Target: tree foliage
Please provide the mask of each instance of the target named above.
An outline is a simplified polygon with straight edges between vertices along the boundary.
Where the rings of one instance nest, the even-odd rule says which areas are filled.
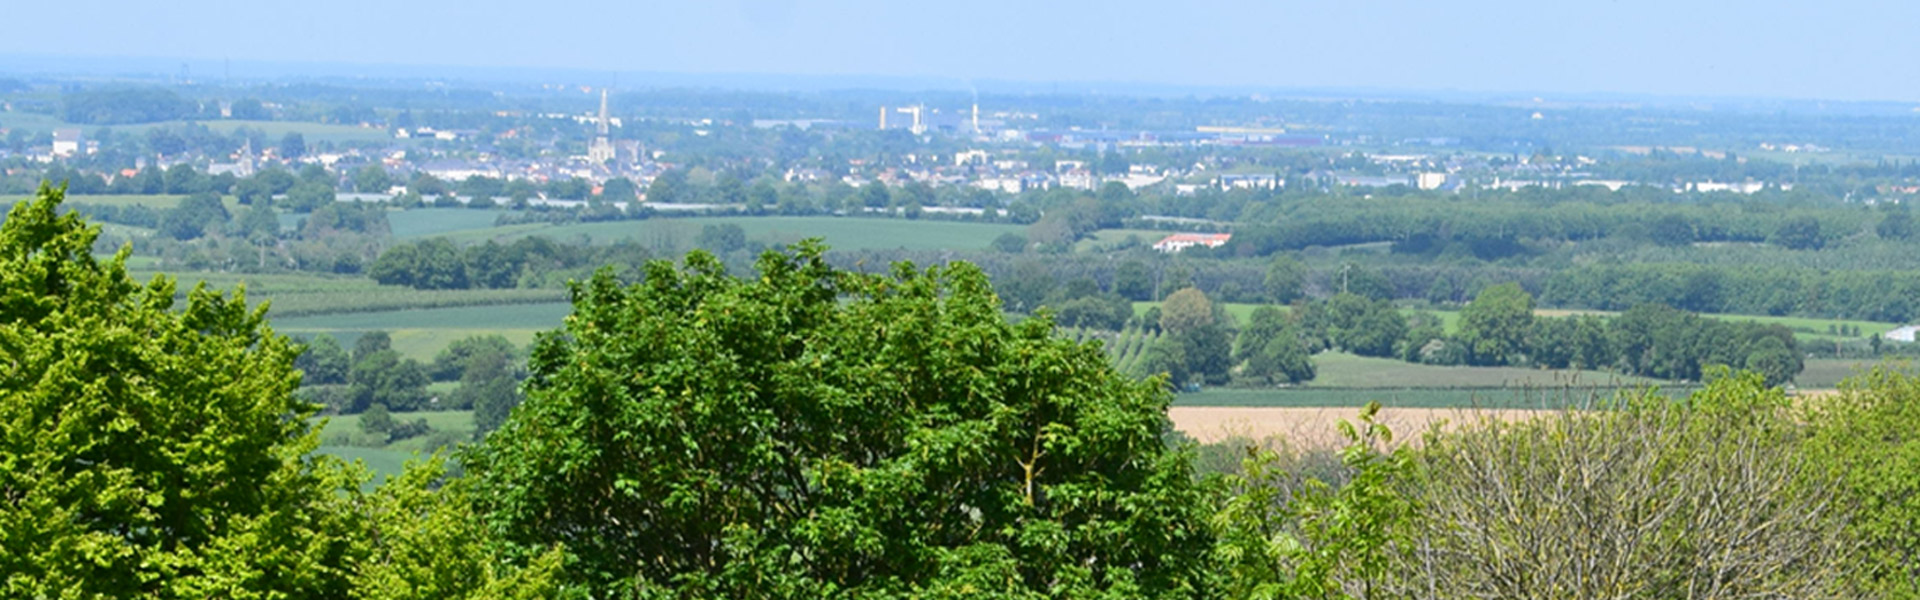
[[[1044,318],[1008,325],[981,271],[963,263],[922,271],[903,263],[886,277],[835,271],[824,264],[821,247],[808,243],[789,254],[765,253],[752,280],[735,279],[704,251],[689,254],[684,268],[650,262],[644,282],[624,288],[606,270],[575,288],[575,310],[563,332],[541,337],[533,354],[527,399],[467,462],[494,525],[516,542],[541,547],[562,542],[579,557],[573,574],[606,594],[658,597],[810,596],[1177,597],[1204,591],[1209,537],[1194,511],[1204,504],[1184,458],[1159,442],[1169,399],[1157,384],[1115,374],[1100,350],[1059,339]]]
[[[99,230],[86,227],[75,215],[54,216],[63,190],[43,188],[36,200],[15,206],[0,231],[0,364],[0,460],[0,595],[12,597],[340,597],[347,591],[337,574],[347,568],[348,542],[330,534],[352,526],[331,505],[344,480],[307,457],[317,442],[305,419],[314,409],[292,396],[300,376],[290,368],[299,348],[264,324],[264,309],[249,309],[241,292],[228,296],[196,287],[177,308],[174,282],[163,277],[138,286],[126,275],[126,250],[101,263],[90,252]]]

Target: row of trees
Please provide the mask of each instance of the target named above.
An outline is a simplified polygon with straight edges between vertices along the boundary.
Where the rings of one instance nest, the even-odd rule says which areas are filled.
[[[1714,364],[1758,372],[1769,386],[1785,384],[1803,369],[1804,359],[1792,331],[1783,326],[1712,319],[1658,304],[1641,305],[1615,316],[1535,317],[1533,297],[1512,283],[1487,288],[1463,308],[1457,332],[1449,332],[1442,321],[1430,313],[1405,314],[1390,302],[1343,292],[1323,301],[1298,300],[1287,312],[1270,305],[1256,310],[1249,325],[1240,327],[1196,288],[1176,292],[1145,318],[1165,333],[1140,362],[1143,376],[1164,373],[1184,387],[1227,384],[1238,374],[1244,383],[1259,385],[1303,382],[1315,377],[1310,355],[1324,350],[1442,365],[1521,365],[1560,369],[1600,369],[1661,379],[1699,381]]]
[[[1920,298],[1920,282],[1906,272],[1890,271],[1821,270],[1785,267],[1696,265],[1686,264],[1585,265],[1553,274],[1542,285],[1542,299],[1557,306],[1620,311],[1641,303],[1661,303],[1699,312],[1830,317],[1904,323],[1920,316],[1920,308],[1913,299]]]
[[[629,270],[649,258],[649,251],[633,243],[602,246],[560,244],[536,235],[505,244],[491,240],[463,248],[442,237],[393,245],[380,254],[368,269],[368,275],[381,284],[406,286],[418,289],[501,289],[521,287],[543,287],[586,275],[593,264],[625,264]]]
[[[1239,476],[1196,479],[1186,449],[1162,444],[1169,398],[1162,383],[1118,375],[1097,348],[1062,340],[1044,318],[1008,323],[982,273],[964,264],[925,270],[902,264],[885,276],[833,270],[814,245],[760,259],[756,278],[736,279],[703,252],[679,266],[650,262],[643,284],[624,284],[608,269],[575,288],[575,312],[562,334],[542,337],[531,354],[525,402],[464,457],[464,476],[450,476],[432,460],[368,493],[350,467],[313,454],[312,407],[297,400],[296,348],[241,299],[197,289],[178,312],[167,280],[142,288],[126,278],[123,255],[100,263],[90,251],[95,233],[74,216],[55,217],[53,191],[14,212],[0,231],[0,358],[18,364],[0,380],[0,592],[16,597],[381,597],[385,598],[708,597],[1298,597],[1603,595],[1726,597],[1900,596],[1914,593],[1911,482],[1915,441],[1906,435],[1920,383],[1893,374],[1804,412],[1753,376],[1721,376],[1683,403],[1651,395],[1518,423],[1478,422],[1394,450],[1370,407],[1322,478],[1280,455],[1258,451]],[[1209,326],[1182,310],[1163,326],[1190,331]]]

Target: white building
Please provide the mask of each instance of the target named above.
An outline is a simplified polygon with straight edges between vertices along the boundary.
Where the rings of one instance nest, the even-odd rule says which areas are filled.
[[[1886,340],[1911,343],[1915,341],[1917,332],[1920,332],[1920,325],[1907,325],[1889,331],[1883,336]]]
[[[81,130],[76,128],[56,129],[53,134],[52,154],[59,157],[72,157],[79,153],[84,141]]]
[[[1170,253],[1178,252],[1197,245],[1202,245],[1212,248],[1216,248],[1226,243],[1231,238],[1231,234],[1210,234],[1183,233],[1170,235],[1155,243],[1152,247],[1157,251]]]

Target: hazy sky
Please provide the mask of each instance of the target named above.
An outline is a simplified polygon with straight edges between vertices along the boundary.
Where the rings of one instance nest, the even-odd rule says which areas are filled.
[[[1905,1],[1478,0],[1174,1],[1047,2],[1042,0],[911,1],[697,0],[664,3],[557,0],[306,0],[302,2],[194,0],[141,1],[64,0],[13,3],[0,53],[94,56],[569,68],[648,72],[867,75],[1054,82],[1087,81],[1282,87],[1363,87],[1400,90],[1610,93],[1920,101],[1920,3]]]

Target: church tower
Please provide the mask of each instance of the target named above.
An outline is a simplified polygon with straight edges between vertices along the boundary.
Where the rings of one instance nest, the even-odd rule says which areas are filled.
[[[611,162],[615,157],[616,152],[609,139],[610,129],[610,119],[608,111],[608,91],[603,87],[600,102],[600,108],[597,123],[597,136],[590,145],[588,151],[588,158],[591,162],[603,164]]]

